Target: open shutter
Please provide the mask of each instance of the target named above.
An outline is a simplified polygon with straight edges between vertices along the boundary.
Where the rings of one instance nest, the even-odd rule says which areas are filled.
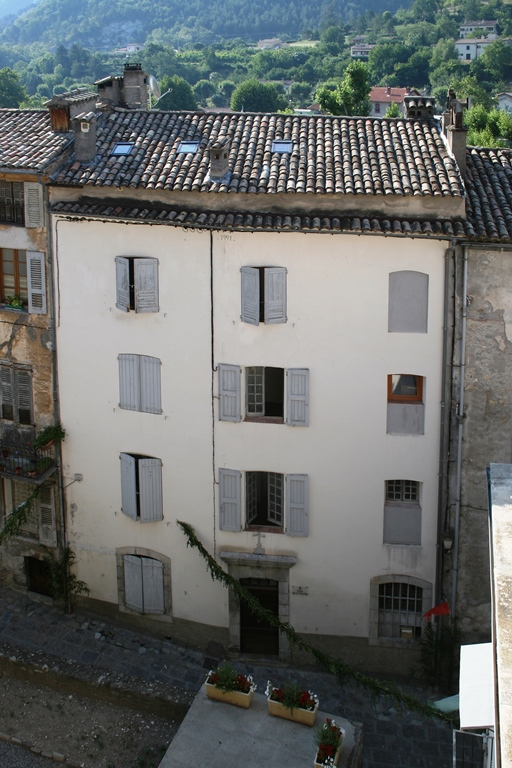
[[[28,293],[28,307],[29,313],[38,314],[46,314],[46,293],[45,270],[45,255],[41,252],[27,251],[27,271]]]
[[[294,475],[290,474],[286,476],[286,533],[290,536],[308,536],[308,476],[303,474],[299,475]]]
[[[153,258],[134,259],[135,312],[139,313],[159,312],[158,281],[158,260]]]
[[[2,419],[14,420],[14,409],[13,386],[13,370],[10,366],[4,365],[0,365],[0,372],[1,395],[2,407]]]
[[[130,294],[129,259],[122,257],[116,257],[115,261],[116,265],[116,307],[124,312],[128,312],[130,308]]]
[[[24,187],[25,225],[28,228],[44,227],[43,195],[43,190],[42,185],[32,182],[25,182]]]
[[[141,522],[150,522],[162,520],[163,516],[162,481],[162,463],[160,459],[156,458],[138,458],[138,464],[139,480],[140,518]]]
[[[134,555],[124,555],[124,562],[125,601],[127,607],[140,613],[144,612],[143,593],[142,570],[142,558]]]
[[[219,471],[219,485],[220,517],[219,526],[221,530],[234,531],[239,532],[241,529],[241,496],[240,492],[241,480],[241,475],[240,471],[220,468]]]
[[[219,420],[238,422],[241,420],[240,388],[241,384],[241,370],[239,366],[223,364],[219,364],[218,368],[219,382]]]
[[[140,360],[140,355],[128,354],[122,354],[118,356],[119,368],[120,408],[132,410],[141,410]]]
[[[26,370],[15,369],[14,373],[16,385],[17,401],[17,418],[20,424],[32,424],[32,399],[31,372]]]
[[[49,546],[56,546],[57,542],[56,530],[55,513],[53,498],[53,489],[49,486],[42,486],[39,493],[39,536],[40,542]]]
[[[120,453],[121,479],[121,494],[122,498],[121,511],[129,517],[135,520],[137,519],[137,505],[136,482],[137,460],[129,454]]]
[[[286,373],[287,379],[287,416],[286,421],[288,425],[297,426],[308,426],[309,422],[309,369],[288,369]]]
[[[146,356],[140,356],[140,369],[141,403],[140,410],[149,413],[161,414],[161,362],[158,358]]]
[[[259,326],[260,306],[260,280],[259,269],[248,267],[241,267],[241,321]]]
[[[286,290],[286,280],[287,270],[284,268],[265,268],[264,313],[264,320],[265,324],[284,323],[287,321],[286,308],[287,301]]]
[[[163,565],[161,562],[153,558],[141,557],[142,565],[143,601],[143,610],[144,614],[164,614]]]

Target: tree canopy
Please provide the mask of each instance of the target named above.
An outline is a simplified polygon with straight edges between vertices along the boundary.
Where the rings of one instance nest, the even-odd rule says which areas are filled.
[[[369,96],[371,88],[369,82],[369,71],[367,65],[359,61],[354,61],[349,64],[342,79],[334,91],[327,86],[322,86],[317,92],[317,99],[323,109],[335,115],[368,115],[370,108]]]
[[[5,108],[18,108],[23,101],[27,98],[27,94],[25,88],[21,85],[18,74],[11,69],[6,67],[0,70],[0,107]]]
[[[274,84],[262,83],[255,79],[242,82],[232,93],[230,105],[234,111],[261,112],[275,112],[284,109],[288,106],[286,100],[278,91]]]

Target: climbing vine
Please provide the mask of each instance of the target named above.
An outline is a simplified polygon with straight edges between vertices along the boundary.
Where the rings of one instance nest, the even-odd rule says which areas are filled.
[[[5,539],[18,536],[22,530],[32,510],[33,506],[39,495],[41,486],[36,486],[33,492],[29,495],[27,499],[14,508],[6,517],[2,528],[0,531],[0,544],[4,543]]]
[[[258,600],[232,576],[223,570],[198,539],[192,526],[184,522],[176,521],[187,538],[187,546],[197,549],[202,558],[206,561],[207,568],[213,580],[221,582],[224,586],[232,588],[241,601],[245,602],[253,614],[268,622],[286,636],[291,644],[312,655],[320,666],[326,671],[334,675],[341,684],[351,680],[371,694],[372,698],[387,697],[400,707],[405,707],[413,711],[417,711],[430,718],[436,718],[449,724],[453,722],[449,716],[405,693],[393,683],[378,680],[357,671],[344,662],[331,657],[298,635],[294,628],[288,623],[281,622],[270,610],[264,608]]]

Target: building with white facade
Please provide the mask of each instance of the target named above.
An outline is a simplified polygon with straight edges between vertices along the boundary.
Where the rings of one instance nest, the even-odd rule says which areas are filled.
[[[465,61],[472,61],[482,55],[488,46],[495,42],[495,38],[487,37],[481,38],[466,38],[455,41],[455,47],[458,53],[459,59]],[[510,39],[500,38],[506,45],[512,45],[512,41]]]
[[[479,21],[467,21],[460,25],[460,29],[459,33],[461,38],[473,37],[473,33],[477,30],[482,30],[486,36],[497,36],[497,27],[498,23],[497,20],[481,20]]]

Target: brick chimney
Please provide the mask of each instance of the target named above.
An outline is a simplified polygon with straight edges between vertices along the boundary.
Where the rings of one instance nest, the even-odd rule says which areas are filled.
[[[210,147],[210,178],[214,181],[221,181],[228,177],[230,172],[229,165],[229,152],[231,141],[228,137],[224,136],[218,138]]]
[[[443,126],[447,139],[448,145],[458,165],[461,175],[464,175],[466,171],[466,138],[467,130],[463,125],[463,110],[468,108],[468,100],[457,100],[454,90],[449,90],[447,98],[447,112],[443,113]]]
[[[95,112],[84,112],[75,116],[72,120],[74,132],[75,158],[81,164],[89,163],[95,158],[96,154],[97,122],[97,116]]]
[[[98,96],[103,103],[113,107],[120,107],[128,109],[147,109],[148,102],[147,79],[147,75],[142,68],[142,65],[137,63],[132,64],[128,63],[124,65],[123,75],[104,78],[95,82],[98,89]]]
[[[435,105],[435,98],[417,95],[405,95],[404,100],[405,118],[414,118],[427,119],[433,117]]]

